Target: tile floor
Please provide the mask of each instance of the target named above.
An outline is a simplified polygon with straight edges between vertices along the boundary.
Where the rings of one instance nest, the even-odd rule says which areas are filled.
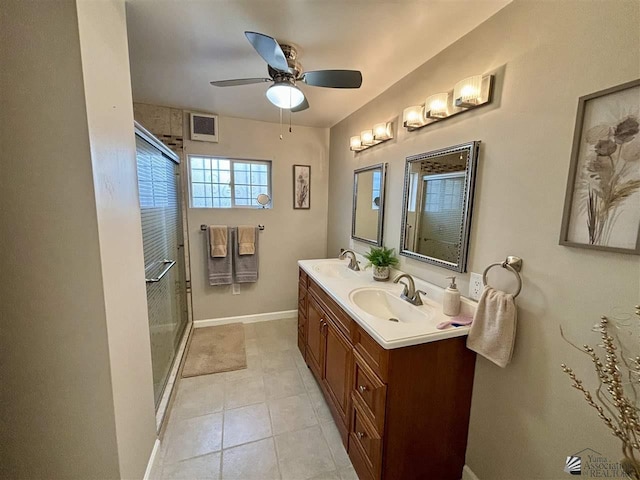
[[[318,386],[297,348],[297,319],[279,320],[245,325],[248,369],[178,380],[177,394],[151,475],[151,479],[282,480],[324,479],[329,480],[357,480],[357,476],[350,462],[326,403]]]

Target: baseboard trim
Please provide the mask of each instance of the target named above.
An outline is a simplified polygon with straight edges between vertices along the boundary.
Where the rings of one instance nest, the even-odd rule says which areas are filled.
[[[470,468],[469,466],[465,464],[463,468],[462,476],[462,480],[480,480]]]
[[[194,328],[200,328],[204,327],[234,323],[252,323],[275,320],[287,318],[296,318],[298,310],[289,310],[287,311],[273,312],[239,316],[218,318],[214,319],[194,320],[193,325]]]
[[[160,446],[160,440],[156,438],[146,469],[144,475],[143,480],[148,480],[150,479],[151,471],[152,471],[156,456]]]

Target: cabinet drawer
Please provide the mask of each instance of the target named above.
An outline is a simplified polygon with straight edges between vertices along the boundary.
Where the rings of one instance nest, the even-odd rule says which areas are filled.
[[[359,480],[375,480],[375,479],[370,470],[364,454],[359,446],[354,442],[352,442],[349,447],[348,452],[349,457],[356,472]]]
[[[380,377],[384,383],[388,380],[388,375],[389,351],[385,349],[381,346],[368,334],[359,326],[358,327],[355,336],[355,341],[354,343],[356,351],[360,354],[362,359],[366,362],[367,366]]]
[[[357,400],[353,402],[353,408],[350,433],[349,449],[351,453],[352,446],[359,449],[364,461],[374,478],[380,478],[382,454],[382,439],[374,427],[370,424]]]
[[[384,428],[384,424],[386,393],[386,386],[370,368],[366,364],[359,354],[356,351],[354,355],[355,361],[354,377],[353,386],[353,395],[357,397],[361,404],[365,406],[365,410],[379,433],[382,435]]]

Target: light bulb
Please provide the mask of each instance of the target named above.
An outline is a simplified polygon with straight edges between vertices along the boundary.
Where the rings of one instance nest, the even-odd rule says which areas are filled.
[[[374,144],[375,142],[373,132],[372,130],[364,130],[366,131],[362,131],[360,137],[361,137],[361,141],[363,146],[370,146]]]
[[[296,87],[297,86],[284,82],[282,83],[276,83],[267,90],[266,95],[269,101],[277,107],[285,109],[290,109],[299,105],[303,102],[304,98],[303,92]]]
[[[446,93],[441,93],[432,95],[427,98],[425,104],[425,116],[428,118],[445,118],[448,114],[448,100],[449,94],[445,92]]]
[[[457,83],[454,88],[454,99],[456,107],[460,107],[469,108],[478,105],[480,102],[482,79],[482,75],[476,75],[467,78]]]
[[[360,136],[352,136],[350,139],[350,150],[355,151],[359,151],[363,149],[361,140]]]
[[[374,139],[378,141],[384,141],[389,139],[393,137],[392,124],[391,122],[385,122],[383,123],[379,123],[374,125],[373,129]]]
[[[417,106],[413,106],[406,108],[403,112],[403,124],[405,127],[412,128],[423,126],[425,124],[424,119],[424,107],[419,105]]]

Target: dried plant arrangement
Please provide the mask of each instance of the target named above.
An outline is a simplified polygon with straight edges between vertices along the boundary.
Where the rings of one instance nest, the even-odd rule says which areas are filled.
[[[605,424],[622,443],[623,457],[620,464],[625,473],[634,480],[640,480],[640,409],[638,403],[640,399],[640,323],[640,305],[635,305],[635,314],[628,323],[602,316],[594,331],[600,333],[602,343],[598,345],[599,351],[586,344],[580,348],[567,339],[560,327],[562,338],[579,351],[589,356],[593,362],[597,377],[598,385],[592,394],[576,375],[573,369],[564,364],[560,366],[573,382],[572,386],[582,393],[588,405],[595,409],[598,415]]]

